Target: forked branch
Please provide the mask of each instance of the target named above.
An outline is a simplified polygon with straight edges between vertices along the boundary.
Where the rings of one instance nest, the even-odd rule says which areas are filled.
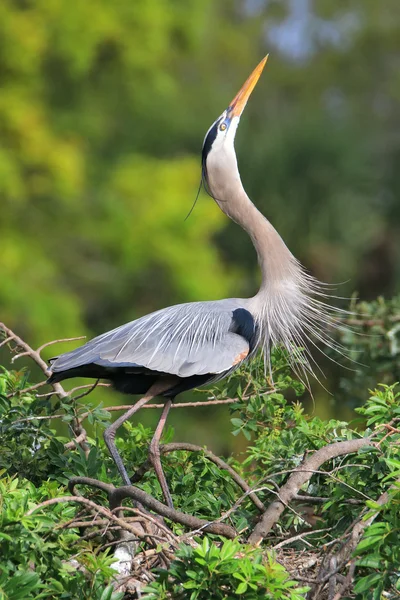
[[[356,452],[361,448],[371,444],[371,438],[359,438],[357,439],[333,443],[323,447],[307,458],[293,471],[288,480],[278,491],[278,499],[271,503],[262,516],[261,519],[248,539],[249,544],[258,545],[268,534],[279,519],[285,509],[296,496],[304,484],[308,482],[312,475],[327,461],[340,456]]]
[[[233,539],[237,534],[234,528],[228,525],[200,519],[169,507],[160,502],[142,490],[133,486],[124,486],[116,488],[110,484],[105,484],[95,479],[84,477],[73,477],[69,483],[69,488],[72,494],[76,485],[85,485],[107,491],[110,505],[113,509],[120,506],[125,498],[130,498],[143,505],[148,509],[153,511],[157,514],[174,522],[179,523],[191,529],[198,530],[202,530],[229,538]]]

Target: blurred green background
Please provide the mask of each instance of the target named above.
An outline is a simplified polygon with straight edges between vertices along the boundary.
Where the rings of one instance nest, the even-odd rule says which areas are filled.
[[[51,339],[85,334],[90,337],[156,309],[178,302],[254,294],[259,276],[255,254],[247,236],[225,218],[210,198],[202,194],[189,220],[184,220],[196,196],[200,175],[200,151],[205,132],[230,101],[256,64],[268,51],[271,58],[242,118],[236,145],[243,182],[251,198],[277,228],[292,251],[315,276],[327,282],[344,282],[337,294],[348,297],[355,291],[365,300],[399,291],[400,167],[400,3],[396,0],[350,0],[344,3],[327,0],[84,0],[2,0],[0,4],[0,319],[35,347]],[[227,409],[216,409],[178,416],[174,410],[171,420],[181,438],[212,443],[220,427],[228,432]],[[332,410],[328,400],[319,404],[319,412]],[[99,397],[110,401],[110,393],[98,389]],[[52,353],[70,349],[72,345],[60,345]]]

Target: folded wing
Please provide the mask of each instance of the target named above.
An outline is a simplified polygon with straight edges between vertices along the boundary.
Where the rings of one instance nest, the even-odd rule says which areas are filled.
[[[245,309],[238,306],[235,299],[216,302],[192,303],[174,306],[152,313],[95,338],[83,346],[60,356],[52,361],[51,372],[56,373],[92,364],[107,368],[123,368],[133,373],[153,371],[185,377],[208,374],[219,374],[227,371],[247,357],[249,353],[252,328],[252,317]]]

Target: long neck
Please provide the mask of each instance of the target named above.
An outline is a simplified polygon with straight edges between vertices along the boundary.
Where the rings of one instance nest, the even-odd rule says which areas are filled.
[[[307,382],[307,372],[314,374],[312,364],[313,358],[307,347],[308,342],[314,339],[338,351],[338,347],[328,331],[338,326],[336,320],[340,313],[314,296],[323,294],[326,298],[326,291],[316,279],[306,273],[300,264],[291,253],[276,230],[251,202],[243,188],[237,166],[233,143],[220,145],[217,150],[209,152],[205,165],[207,182],[211,193],[223,212],[240,225],[250,236],[257,252],[262,275],[261,287],[256,295],[249,299],[248,308],[257,321],[258,338],[254,346],[263,348],[266,364],[270,368],[270,348],[279,345],[286,349],[289,362],[297,373],[303,373]]]
[[[262,275],[260,295],[266,290],[296,277],[300,268],[299,264],[289,250],[278,233],[268,220],[264,217],[248,197],[243,187],[238,170],[235,154],[228,149],[222,161],[221,156],[215,157],[210,153],[207,163],[207,179],[210,190],[214,198],[223,212],[242,227],[250,236],[257,253]]]

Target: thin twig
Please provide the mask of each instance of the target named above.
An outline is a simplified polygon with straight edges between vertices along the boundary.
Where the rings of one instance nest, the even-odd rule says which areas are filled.
[[[77,337],[67,338],[63,339],[59,339],[50,341],[43,344],[35,351],[39,354],[40,354],[42,350],[49,346],[54,345],[60,343],[66,343],[79,340],[86,339],[86,336],[79,336]]]
[[[331,498],[314,496],[299,494],[295,494],[292,499],[294,501],[306,502],[310,504],[322,504],[332,499]],[[358,505],[364,505],[366,501],[352,498],[347,498],[342,501],[347,504]]]
[[[12,341],[15,342],[16,346],[20,348],[24,351],[22,354],[17,355],[13,357],[12,362],[22,355],[26,355],[30,357],[41,369],[48,378],[51,374],[45,361],[43,360],[38,352],[34,350],[25,342],[11,330],[2,323],[0,321],[0,329],[3,329],[7,336],[12,338]],[[62,399],[68,396],[67,392],[64,389],[60,383],[53,383],[52,386],[55,393]]]
[[[69,502],[75,502],[84,504],[90,508],[107,517],[108,519],[113,521],[122,528],[128,531],[136,536],[141,538],[148,537],[148,534],[144,534],[138,529],[116,516],[108,509],[96,504],[96,503],[81,496],[63,496],[65,497],[54,498],[44,501],[26,513],[27,516],[31,516],[35,512],[40,509],[51,505]]]
[[[44,420],[48,420],[60,418],[62,419],[66,416],[62,414],[56,414],[56,415],[36,416],[29,417],[15,420],[15,423],[31,422],[32,421],[39,420],[37,421]]]
[[[4,346],[5,345],[13,340],[14,340],[14,335],[11,335],[7,337],[0,343],[0,347]],[[2,326],[1,322],[0,324],[0,328]],[[4,327],[2,327],[3,329],[4,331]]]
[[[84,389],[92,388],[94,384],[83,384],[85,385],[80,385],[75,387],[70,390],[68,390],[68,394],[71,395],[75,392],[79,390]],[[105,383],[98,380],[99,382],[98,382],[96,387],[107,387],[107,388],[111,387],[111,383]],[[77,397],[73,398],[76,399],[76,398]]]
[[[47,381],[45,380],[43,381],[26,388],[22,390],[17,390],[6,395],[7,398],[11,398],[16,395],[20,395],[24,394],[29,393],[45,385],[47,385]]]
[[[284,540],[281,542],[272,547],[273,550],[277,550],[296,541],[301,540],[305,537],[311,535],[313,535],[319,533],[331,531],[333,529],[331,526],[330,528],[326,528],[314,530],[306,531],[304,532]]]
[[[100,380],[98,379],[97,379],[94,384],[93,384],[84,392],[76,396],[72,397],[73,400],[76,401],[88,395],[92,392],[93,392],[95,388],[99,385]],[[80,422],[81,421],[84,419],[80,418]],[[69,392],[70,394],[73,392]]]

